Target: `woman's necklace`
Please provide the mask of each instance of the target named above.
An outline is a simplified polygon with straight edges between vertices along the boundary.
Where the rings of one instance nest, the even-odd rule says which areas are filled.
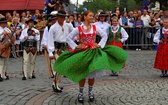
[[[112,27],[112,31],[114,32],[118,30],[118,27],[114,27],[116,28]]]
[[[89,32],[91,29],[91,25],[87,27],[85,26],[86,27],[82,26],[84,32]]]

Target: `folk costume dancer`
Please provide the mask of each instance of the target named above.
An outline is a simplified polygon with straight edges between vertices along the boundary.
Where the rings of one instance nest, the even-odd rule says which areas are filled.
[[[49,31],[48,39],[47,44],[47,48],[49,53],[49,57],[51,60],[51,64],[54,64],[55,60],[57,60],[57,59],[62,52],[67,48],[67,44],[66,39],[68,35],[73,29],[73,28],[72,24],[68,23],[65,22],[66,12],[64,10],[60,10],[59,12],[58,10],[57,16],[57,20],[55,24],[51,26],[50,30]],[[55,75],[55,79],[54,79],[52,87],[55,92],[62,92],[63,87],[62,89],[61,87],[60,89],[59,84],[61,80],[61,76],[62,78],[61,74],[60,74],[56,72]],[[54,56],[53,54],[54,51]]]
[[[33,79],[36,78],[34,74],[35,61],[37,52],[37,41],[41,40],[40,39],[40,34],[38,30],[32,27],[37,23],[37,22],[32,19],[30,19],[27,21],[26,22],[28,25],[28,27],[23,30],[20,37],[21,42],[24,42],[23,58],[23,76],[22,80],[26,80],[28,77]],[[28,76],[28,70],[27,72],[29,60],[30,62],[30,71]]]
[[[103,70],[113,70],[118,71],[122,69],[122,67],[125,63],[127,56],[127,52],[120,48],[115,46],[105,46],[107,40],[107,36],[105,32],[104,32],[93,24],[91,24],[93,19],[94,15],[92,11],[87,10],[86,12],[85,10],[82,16],[83,25],[79,26],[70,33],[67,38],[67,41],[70,47],[69,50],[64,51],[59,57],[56,61],[54,65],[54,70],[59,73],[69,78],[73,81],[75,82],[79,82],[79,88],[78,101],[83,104],[84,100],[83,91],[85,83],[85,80],[88,79],[88,83],[89,87],[88,92],[89,101],[94,101],[94,97],[92,89],[93,89],[94,82],[94,78],[96,77],[100,77],[108,73]],[[98,44],[96,42],[96,35],[100,35],[102,38]],[[73,39],[78,36],[79,36],[79,39],[80,43],[78,46]]]
[[[168,75],[167,73],[168,69],[168,55],[167,57],[168,53],[168,18],[165,18],[163,21],[163,28],[159,29],[156,33],[154,37],[153,41],[158,44],[158,49],[156,55],[154,66],[154,68],[161,70],[161,74],[160,77],[167,77]]]
[[[122,43],[126,41],[128,39],[128,35],[124,28],[118,25],[119,23],[118,22],[118,18],[117,17],[113,17],[112,21],[112,25],[113,26],[109,27],[109,38],[107,42],[107,45],[112,45],[117,46],[121,48],[123,48],[123,47]],[[111,76],[118,76],[118,73],[113,71],[112,72]]]
[[[7,63],[9,56],[6,57],[2,56],[2,51],[3,53],[2,49],[3,50],[5,49],[1,48],[3,46],[0,46],[0,51],[1,49],[0,53],[1,51],[0,55],[0,82],[4,80],[4,79],[7,80],[9,79],[9,75],[8,77],[6,71],[7,67]],[[8,21],[5,17],[1,16],[0,19],[0,41],[2,44],[3,40],[6,40],[4,38],[9,34],[11,34],[10,28],[9,30],[6,26],[7,25],[7,21]],[[11,44],[11,40],[9,38],[8,41],[10,41],[9,44],[10,42]],[[6,46],[9,47],[6,49],[10,48],[10,46]],[[14,45],[14,42],[13,43]],[[10,56],[10,53],[9,54]]]
[[[47,42],[49,31],[49,30],[52,24],[53,25],[56,21],[56,13],[55,15],[51,15],[48,19],[48,24],[44,30],[43,37],[41,43],[41,45],[44,49],[44,51],[46,59],[48,73],[48,77],[51,78],[53,78],[54,77],[51,64],[51,59],[50,61],[47,49]]]

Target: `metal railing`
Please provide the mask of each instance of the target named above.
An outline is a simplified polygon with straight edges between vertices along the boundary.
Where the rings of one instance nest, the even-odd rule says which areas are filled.
[[[129,36],[128,40],[123,43],[123,47],[124,46],[127,48],[131,48],[129,49],[133,48],[140,47],[143,49],[149,49],[156,45],[153,41],[154,36],[157,30],[156,28],[124,28],[128,34]]]
[[[144,49],[154,48],[153,47],[157,45],[153,43],[153,38],[157,30],[156,28],[141,28],[143,29],[137,28],[124,28],[128,34],[129,36],[128,40],[127,41],[123,43],[123,46],[128,49],[135,49],[136,47]],[[11,52],[14,57],[16,57],[16,56],[15,52],[23,52],[24,44],[25,43],[20,43],[20,45],[19,50],[15,51],[14,45],[13,47],[12,45],[12,50]]]

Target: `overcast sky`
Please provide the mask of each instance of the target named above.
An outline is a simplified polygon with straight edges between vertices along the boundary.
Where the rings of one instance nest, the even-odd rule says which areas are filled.
[[[77,0],[69,0],[74,4],[76,4],[77,2]],[[82,2],[86,0],[84,0],[78,0],[78,2],[80,4],[84,3]]]

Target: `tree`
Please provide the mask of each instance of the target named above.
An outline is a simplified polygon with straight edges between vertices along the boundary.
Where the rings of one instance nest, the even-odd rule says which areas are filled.
[[[83,5],[79,7],[81,8],[77,9],[81,12],[82,10],[82,8],[86,7],[87,9],[91,10],[96,13],[97,11],[97,10],[101,9],[105,11],[112,11],[117,4],[117,2],[113,2],[115,1],[111,2],[106,0],[94,0],[94,2],[85,2],[87,1],[83,2]]]

